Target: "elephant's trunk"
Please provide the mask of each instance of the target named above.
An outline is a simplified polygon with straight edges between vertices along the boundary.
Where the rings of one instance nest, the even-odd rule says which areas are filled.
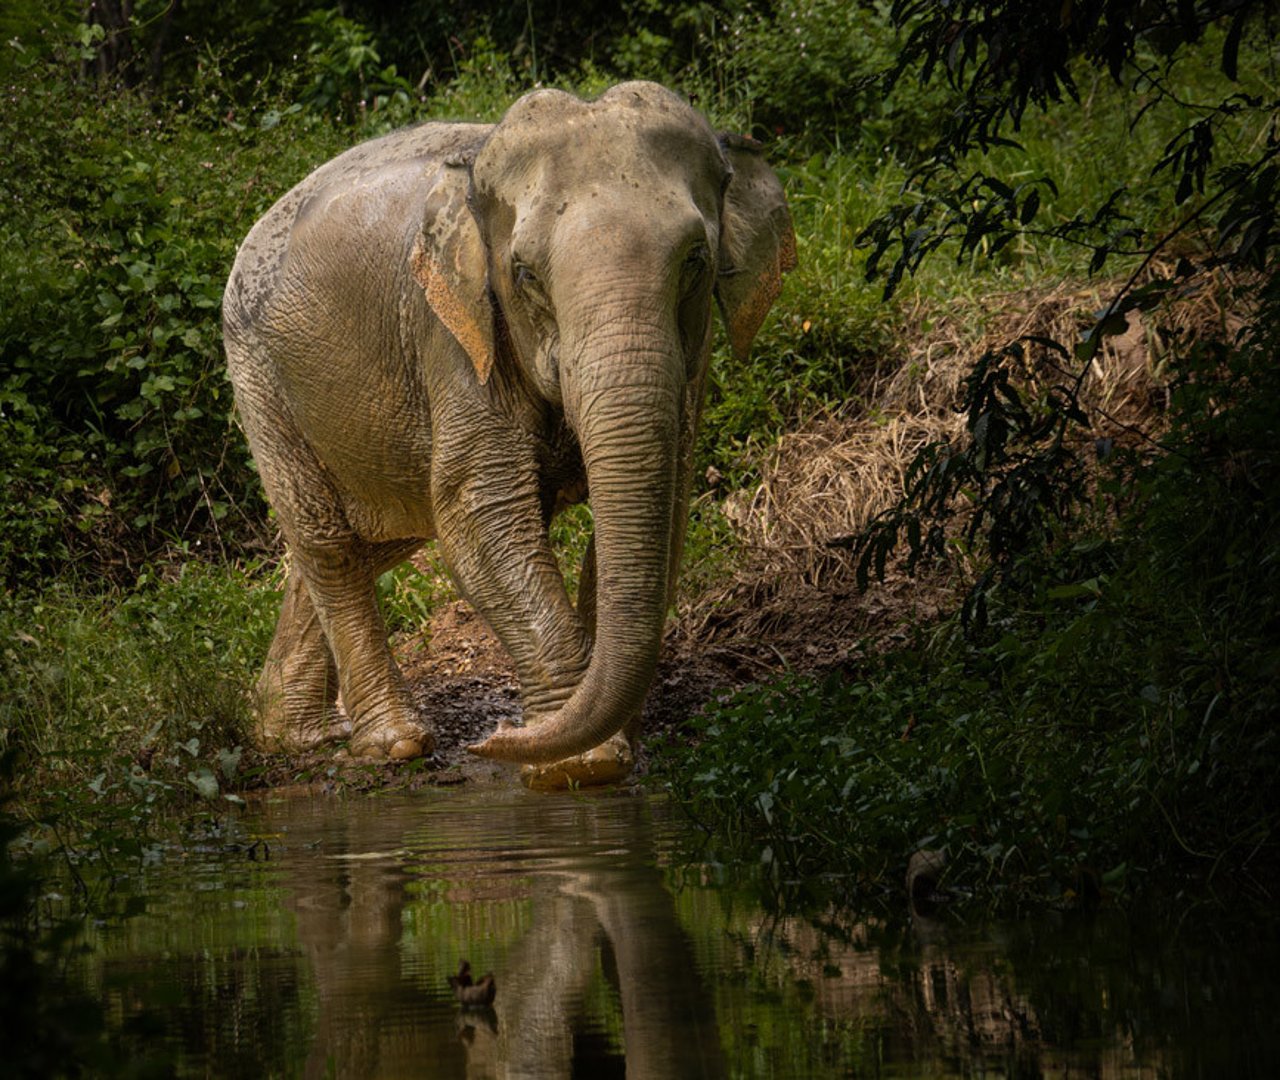
[[[638,714],[655,673],[666,612],[684,365],[677,346],[635,348],[635,334],[604,326],[592,338],[613,340],[613,347],[576,349],[577,355],[587,357],[567,379],[566,410],[577,431],[583,452],[594,519],[597,580],[595,640],[589,665],[580,683],[557,713],[524,727],[502,729],[472,750],[486,757],[531,764],[551,763],[597,747]],[[647,340],[670,341],[671,333],[645,334]]]

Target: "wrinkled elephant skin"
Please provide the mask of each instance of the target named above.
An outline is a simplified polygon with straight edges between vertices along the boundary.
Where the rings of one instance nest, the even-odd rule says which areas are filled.
[[[536,786],[612,781],[630,768],[629,742],[652,677],[684,537],[693,450],[710,348],[712,303],[718,301],[734,351],[747,349],[794,262],[794,241],[782,188],[750,139],[716,135],[686,102],[655,84],[618,85],[593,102],[542,89],[519,99],[496,126],[430,122],[357,146],[315,171],[279,201],[253,229],[240,249],[223,301],[226,348],[241,421],[292,556],[285,601],[257,691],[261,745],[293,753],[346,737],[355,756],[405,758],[429,752],[433,745],[391,656],[373,588],[377,577],[434,538],[459,590],[484,616],[515,661],[526,723],[503,728],[473,750],[484,756],[523,763]],[[595,525],[576,606],[569,599],[547,536],[553,513],[588,497]]]

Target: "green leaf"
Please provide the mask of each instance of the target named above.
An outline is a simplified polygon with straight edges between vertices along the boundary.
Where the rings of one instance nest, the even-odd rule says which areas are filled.
[[[227,780],[233,780],[239,768],[243,752],[242,747],[238,746],[232,749],[223,748],[218,751],[218,762],[220,770]]]
[[[206,766],[202,766],[197,769],[188,772],[186,779],[202,798],[210,800],[216,799],[219,794],[219,784],[212,771]]]

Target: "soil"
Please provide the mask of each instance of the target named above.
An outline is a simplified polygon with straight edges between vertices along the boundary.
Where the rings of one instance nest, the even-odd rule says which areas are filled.
[[[506,653],[482,619],[464,603],[457,600],[437,611],[422,639],[401,641],[397,653],[416,704],[435,729],[437,745],[434,757],[437,769],[469,776],[477,771],[504,767],[481,763],[466,753],[465,745],[481,740],[493,730],[501,719],[519,719],[520,709],[515,672]],[[714,657],[699,658],[669,633],[644,711],[643,731],[648,735],[683,721],[716,695],[742,682]],[[642,773],[647,764],[642,745],[638,773]]]
[[[645,703],[635,778],[649,770],[648,744],[656,735],[679,727],[709,703],[747,685],[775,678],[784,673],[850,670],[867,651],[899,640],[909,632],[909,624],[936,614],[937,608],[921,598],[935,597],[937,589],[906,578],[892,578],[866,594],[847,588],[765,585],[740,579],[685,610],[668,626],[655,679]],[[267,756],[259,760],[259,783],[273,791],[327,793],[340,790],[405,789],[516,777],[515,768],[470,756],[465,746],[482,740],[503,720],[520,719],[517,679],[509,658],[482,618],[461,600],[440,606],[422,635],[400,635],[393,646],[418,711],[434,732],[437,747],[430,756],[415,762],[355,763],[327,750],[299,757]]]

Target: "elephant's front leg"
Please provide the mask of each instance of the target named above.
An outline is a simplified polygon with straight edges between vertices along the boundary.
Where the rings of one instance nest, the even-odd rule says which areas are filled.
[[[518,437],[510,437],[481,452],[449,454],[449,446],[438,447],[433,462],[433,498],[440,548],[464,597],[481,613],[511,656],[519,677],[526,724],[534,724],[557,711],[577,687],[590,659],[591,636],[582,616],[569,600],[544,524],[534,457]],[[610,783],[622,778],[631,770],[630,755],[623,763],[610,742],[603,756],[592,751],[556,765],[524,768],[524,779],[535,787]]]

